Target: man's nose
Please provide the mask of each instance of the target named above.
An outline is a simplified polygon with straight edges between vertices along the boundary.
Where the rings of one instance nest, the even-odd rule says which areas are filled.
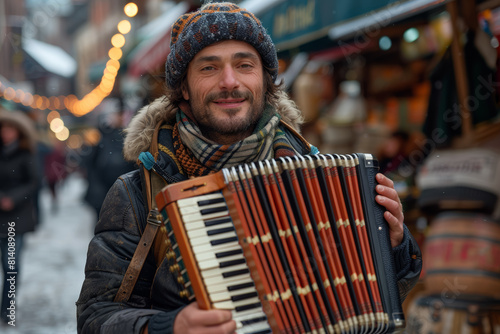
[[[221,75],[220,86],[221,89],[233,90],[239,87],[239,81],[236,70],[231,66],[225,66],[222,71]]]

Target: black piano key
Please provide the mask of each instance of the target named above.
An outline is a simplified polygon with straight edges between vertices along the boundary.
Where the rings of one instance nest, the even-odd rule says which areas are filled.
[[[199,211],[201,215],[206,215],[210,214],[215,213],[226,211],[229,209],[225,206],[221,206],[219,207],[204,209],[203,209]]]
[[[217,218],[205,220],[204,223],[205,226],[208,227],[214,226],[227,223],[232,222],[231,218],[229,217],[224,217],[222,218]]]
[[[271,334],[272,332],[272,330],[270,329],[266,329],[264,330],[253,332],[247,332],[244,334]]]
[[[253,303],[249,304],[240,306],[237,306],[235,309],[236,312],[240,312],[250,310],[256,308],[260,308],[262,307],[261,303]]]
[[[238,284],[236,285],[228,286],[227,289],[229,291],[236,291],[242,289],[248,288],[254,286],[254,285],[253,281],[248,281],[250,282]]]
[[[246,261],[243,257],[242,259],[233,260],[229,261],[220,262],[219,267],[220,268],[224,268],[240,264],[242,264],[246,263]]]
[[[216,235],[224,233],[232,232],[234,231],[234,227],[232,226],[230,227],[223,228],[217,229],[215,229],[207,231],[207,235],[210,236]]]
[[[251,298],[256,297],[258,297],[258,293],[255,291],[256,292],[252,292],[243,294],[235,295],[231,297],[231,300],[235,302]]]
[[[235,237],[232,237],[220,239],[210,241],[210,244],[213,246],[219,245],[231,242],[238,241],[238,237],[237,236],[233,236]]]
[[[240,254],[243,254],[243,250],[241,249],[235,249],[237,250],[226,251],[215,254],[216,258],[220,258],[232,256]]]
[[[226,200],[222,197],[220,198],[219,198],[207,200],[198,201],[197,203],[199,207],[220,203],[225,201]]]
[[[222,277],[227,278],[236,276],[244,274],[249,273],[249,269],[241,269],[239,270],[231,271],[222,273]]]
[[[243,325],[250,325],[255,323],[267,321],[267,317],[263,316],[264,317],[259,317],[246,320],[241,321],[239,322]]]

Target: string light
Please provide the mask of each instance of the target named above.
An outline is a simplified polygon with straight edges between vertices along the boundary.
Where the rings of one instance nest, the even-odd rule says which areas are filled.
[[[138,12],[138,8],[136,4],[132,2],[126,4],[124,8],[124,13],[129,17],[134,17]]]
[[[6,86],[0,81],[0,96],[7,100],[22,104],[33,109],[48,110],[52,110],[49,115],[58,110],[68,109],[74,116],[82,116],[90,112],[98,106],[102,101],[106,97],[110,94],[113,89],[120,65],[119,59],[123,56],[122,48],[126,42],[124,35],[131,31],[131,23],[127,20],[123,20],[118,23],[117,27],[118,33],[113,36],[111,40],[112,48],[108,51],[109,60],[104,71],[99,85],[81,99],[72,94],[65,96],[53,96],[47,97],[29,93]],[[138,12],[138,7],[135,3],[131,2],[124,5],[124,13],[129,17],[134,17]],[[69,136],[69,129],[67,136],[59,134],[58,139],[66,140]],[[51,120],[47,119],[49,123],[61,117],[59,116],[51,116]]]
[[[120,33],[125,35],[126,34],[131,31],[131,23],[127,20],[123,20],[118,23],[117,28]]]

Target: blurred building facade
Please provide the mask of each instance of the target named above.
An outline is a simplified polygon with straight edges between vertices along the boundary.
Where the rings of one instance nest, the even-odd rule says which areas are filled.
[[[25,22],[26,10],[24,0],[14,1],[0,0],[0,35],[2,39],[0,51],[0,57],[2,60],[0,63],[0,75],[10,82],[23,82],[25,78],[23,66],[23,58],[21,40],[22,42],[22,31],[24,20]]]

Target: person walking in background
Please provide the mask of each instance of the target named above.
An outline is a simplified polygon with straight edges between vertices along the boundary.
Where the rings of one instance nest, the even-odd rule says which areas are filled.
[[[93,148],[91,153],[88,157],[85,168],[87,173],[88,185],[85,200],[95,211],[98,216],[107,192],[119,176],[128,172],[136,168],[135,163],[126,161],[122,155],[123,143],[124,112],[120,102],[113,106],[107,102],[108,109],[103,116],[105,117],[99,127],[101,135],[99,143]]]
[[[52,198],[52,211],[55,213],[58,209],[58,201],[57,194],[58,188],[66,178],[68,175],[68,169],[66,165],[66,155],[64,145],[64,143],[54,138],[53,146],[51,148],[49,153],[47,153],[44,159],[44,169],[43,167],[44,175],[44,180],[46,184],[50,191]]]
[[[32,120],[20,111],[7,111],[0,108],[0,249],[3,273],[3,286],[1,304],[1,320],[6,323],[12,320],[9,316],[8,308],[10,304],[9,290],[10,284],[7,280],[13,275],[8,273],[16,272],[16,282],[19,282],[20,266],[20,259],[23,242],[23,235],[28,232],[34,231],[38,219],[35,206],[35,198],[37,194],[37,186],[38,182],[35,135],[35,129]]]

